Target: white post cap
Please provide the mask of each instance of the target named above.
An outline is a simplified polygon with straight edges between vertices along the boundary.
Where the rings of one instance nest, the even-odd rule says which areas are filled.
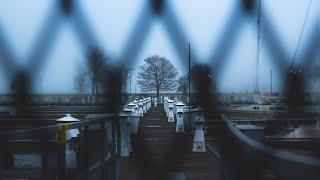
[[[81,120],[75,118],[70,115],[72,114],[66,114],[66,116],[58,119],[55,121],[60,122],[77,122]]]

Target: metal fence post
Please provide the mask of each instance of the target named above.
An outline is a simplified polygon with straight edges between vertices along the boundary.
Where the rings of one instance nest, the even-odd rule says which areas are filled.
[[[65,153],[66,149],[66,145],[64,144],[59,144],[58,147],[58,168],[57,166],[58,174],[58,179],[60,180],[64,180],[66,177],[66,155]]]
[[[114,118],[111,122],[111,147],[112,145],[111,150],[111,158],[115,158],[116,154],[116,131],[115,122]],[[111,169],[109,169],[109,171],[110,173],[108,177],[111,179],[115,179],[115,159],[113,159],[111,165]]]
[[[4,179],[5,164],[6,164],[5,162],[6,158],[5,160],[6,150],[7,144],[6,140],[4,140],[0,139],[0,146],[1,144],[0,153],[0,180],[3,179]]]
[[[100,146],[101,154],[101,179],[105,179],[105,167],[104,163],[106,156],[106,140],[105,136],[106,138],[105,122],[103,119],[101,122],[101,148]]]
[[[47,134],[42,134],[41,137],[40,141],[41,145],[41,179],[45,180],[48,179],[48,145],[47,147],[48,143],[48,138]]]
[[[88,175],[89,159],[89,128],[87,124],[85,127],[84,125],[84,152],[83,157],[84,159],[83,164],[84,162],[83,166],[83,170],[85,174],[83,179],[87,179],[89,178]]]
[[[121,135],[120,122],[118,117],[116,120],[116,125],[117,141],[117,150],[115,162],[115,175],[114,179],[117,180],[121,179],[120,178],[120,162],[119,158],[121,155]]]
[[[109,178],[114,180],[118,180],[120,176],[119,175],[119,170],[120,163],[118,159],[120,156],[121,148],[120,125],[118,118],[115,119],[113,119],[111,123],[112,127],[111,132],[112,130],[112,141],[111,143],[112,147],[111,154],[111,158],[113,158],[111,167],[110,174]]]

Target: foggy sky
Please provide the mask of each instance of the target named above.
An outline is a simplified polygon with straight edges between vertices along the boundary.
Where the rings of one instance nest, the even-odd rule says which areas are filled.
[[[170,0],[169,2],[178,18],[180,24],[189,39],[192,48],[201,62],[208,63],[207,60],[215,47],[234,4],[238,0]],[[141,0],[78,0],[79,4],[86,15],[87,20],[97,39],[100,47],[115,60],[120,56],[138,17],[145,1]],[[28,66],[25,60],[39,34],[40,30],[47,20],[48,13],[56,0],[0,0],[0,28],[4,34],[18,61],[17,63],[23,66]],[[43,91],[49,93],[74,93],[73,78],[79,64],[84,63],[85,59],[85,52],[68,21],[63,21],[62,25],[59,31],[58,37],[54,42],[52,50],[49,54],[41,73],[43,73]],[[244,26],[237,37],[234,47],[221,77],[218,81],[219,91],[253,91],[254,86],[257,40],[256,23],[252,21],[244,21]],[[309,0],[262,0],[262,5],[267,11],[276,31],[285,47],[284,51],[291,57],[295,51],[306,13]],[[151,55],[158,55],[167,57],[178,68],[179,76],[185,73],[187,60],[179,58],[165,30],[161,19],[154,18],[150,32],[142,45],[142,49],[138,54],[133,68],[137,69],[142,64],[144,59]],[[261,91],[270,91],[270,70],[275,68],[270,63],[270,56],[266,50],[262,40],[261,42],[259,71],[259,83]],[[313,0],[302,39],[301,47],[298,52],[298,59],[303,53],[308,36],[315,24],[319,19],[319,0]],[[3,64],[0,64],[0,93],[10,92]],[[281,78],[274,71],[274,89],[279,91],[281,87],[280,82]],[[41,76],[36,77],[36,85],[33,92],[40,92]],[[132,91],[135,91],[135,84],[133,79]],[[263,19],[261,21],[263,27]]]

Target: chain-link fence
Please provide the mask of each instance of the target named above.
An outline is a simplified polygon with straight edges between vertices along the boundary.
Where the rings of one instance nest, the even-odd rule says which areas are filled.
[[[305,90],[305,82],[308,78],[316,61],[319,54],[320,33],[319,32],[319,21],[315,22],[311,32],[307,33],[308,38],[306,47],[301,60],[299,64],[291,61],[291,56],[287,54],[286,47],[283,43],[282,38],[278,33],[266,9],[261,5],[259,0],[239,0],[234,4],[217,42],[208,56],[208,66],[218,77],[227,66],[230,55],[236,40],[241,34],[240,32],[246,22],[262,23],[257,18],[257,13],[263,21],[263,26],[257,26],[257,32],[261,33],[261,43],[266,49],[271,62],[282,79],[284,96],[287,96],[289,105],[293,107],[293,109],[303,103],[297,96],[304,96]],[[44,66],[48,58],[48,54],[52,51],[53,42],[58,38],[58,32],[64,22],[68,22],[72,27],[80,43],[86,50],[95,47],[99,48],[98,37],[89,24],[87,15],[77,0],[61,0],[53,2],[54,5],[44,23],[25,59],[27,64],[24,68],[18,65],[18,61],[16,53],[11,46],[10,39],[4,35],[3,30],[0,23],[0,63],[12,90],[15,95],[15,109],[20,110],[29,104],[26,98],[31,92],[36,75],[40,73]],[[169,36],[169,40],[173,44],[174,50],[177,54],[179,59],[187,61],[189,52],[188,46],[189,40],[185,30],[180,24],[176,13],[168,1],[164,0],[151,0],[145,2],[124,46],[118,62],[121,64],[133,65],[136,61],[139,53],[142,49],[144,41],[154,22],[154,17],[162,21],[165,30]],[[206,99],[208,91],[202,91],[205,93],[199,96],[199,104],[212,108],[212,109],[205,108],[206,111],[215,111],[212,105],[216,102],[200,102],[204,99]],[[112,104],[118,104],[113,101],[119,101],[117,91],[107,91],[107,98],[111,99]],[[193,64],[198,64],[201,60],[191,48],[191,57]],[[173,157],[182,158],[183,150],[179,147],[172,155]],[[142,159],[137,165],[145,168],[146,159]],[[107,78],[106,85],[115,85],[112,79]],[[199,85],[200,91],[208,86]],[[173,143],[180,144],[179,139],[175,139]],[[104,55],[108,58],[108,53]],[[116,76],[112,72],[111,75]]]

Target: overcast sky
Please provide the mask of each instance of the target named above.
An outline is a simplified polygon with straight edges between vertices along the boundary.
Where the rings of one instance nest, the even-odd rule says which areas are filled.
[[[192,48],[201,62],[206,62],[215,47],[234,4],[237,0],[170,0],[169,3],[177,16],[180,25],[186,34]],[[144,0],[77,0],[85,14],[91,28],[104,52],[115,59],[120,56],[145,2]],[[0,0],[0,30],[6,38],[20,65],[28,66],[25,60],[29,54],[35,41],[39,34],[40,30],[48,19],[48,15],[56,0]],[[76,36],[69,21],[62,21],[62,26],[50,52],[42,70],[43,76],[43,91],[50,93],[74,93],[73,78],[76,71],[77,64],[85,62],[84,50]],[[220,91],[253,91],[254,86],[257,40],[256,23],[251,21],[244,21],[244,27],[240,31],[223,74],[218,82]],[[306,13],[309,0],[262,0],[262,5],[266,10],[285,47],[284,51],[291,57],[295,51]],[[154,19],[150,31],[142,45],[142,49],[138,54],[136,59],[131,60],[136,62],[132,68],[136,68],[143,63],[144,59],[150,55],[158,55],[167,57],[177,68],[180,75],[184,75],[186,68],[186,59],[181,59],[175,51],[174,47],[168,36],[161,19]],[[259,82],[261,91],[270,91],[270,70],[275,68],[269,63],[271,58],[266,50],[262,40],[259,69]],[[307,19],[305,31],[302,37],[301,47],[298,52],[298,57],[302,55],[309,34],[317,21],[319,22],[319,0],[313,0],[311,6],[310,13]],[[4,65],[0,63],[0,93],[9,92],[9,88]],[[280,85],[280,78],[274,72],[274,88],[279,91]],[[40,75],[35,80],[35,92],[40,92]],[[132,91],[135,89],[133,80]]]

